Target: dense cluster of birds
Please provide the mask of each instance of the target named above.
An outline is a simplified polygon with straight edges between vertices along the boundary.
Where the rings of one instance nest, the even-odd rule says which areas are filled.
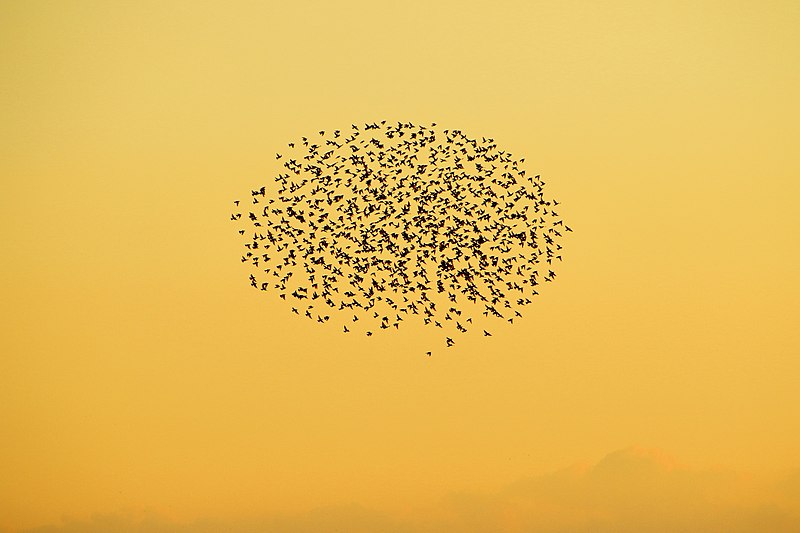
[[[251,191],[247,200],[236,200],[231,220],[238,223],[245,249],[240,261],[250,269],[249,282],[253,287],[284,299],[292,312],[322,324],[333,322],[345,333],[359,331],[369,336],[381,330],[398,329],[404,321],[414,319],[443,331],[447,348],[453,346],[457,337],[473,327],[473,316],[513,321],[522,317],[521,310],[530,303],[540,284],[555,279],[554,263],[561,260],[561,233],[572,231],[557,214],[558,201],[545,199],[541,177],[526,175],[522,159],[516,160],[489,138],[474,139],[455,129],[382,121],[353,126],[346,131],[321,131],[291,143],[274,157],[283,167],[272,183]],[[486,336],[492,336],[486,328],[474,326]]]

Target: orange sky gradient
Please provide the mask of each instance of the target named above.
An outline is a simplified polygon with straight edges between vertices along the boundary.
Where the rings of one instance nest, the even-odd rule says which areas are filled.
[[[800,531],[800,338],[798,302],[800,295],[800,149],[800,3],[787,1],[346,2],[0,2],[0,235],[3,241],[0,322],[0,532],[11,533],[323,531],[341,528],[350,531]],[[442,339],[423,325],[366,339],[301,319],[249,285],[230,205],[281,172],[273,154],[285,143],[306,134],[382,119],[457,128],[472,136],[489,136],[542,177],[573,232],[563,240],[563,264],[522,320],[426,358],[425,347]]]

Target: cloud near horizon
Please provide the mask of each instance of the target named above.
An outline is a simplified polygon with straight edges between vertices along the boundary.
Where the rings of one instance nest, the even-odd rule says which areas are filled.
[[[658,450],[629,448],[611,453],[594,465],[579,465],[542,475],[523,478],[494,493],[454,493],[407,516],[399,516],[355,504],[321,508],[294,515],[277,515],[245,520],[199,520],[188,523],[173,522],[154,512],[99,514],[86,521],[76,520],[28,529],[22,533],[228,533],[307,533],[328,531],[404,533],[431,533],[441,531],[476,533],[497,531],[558,533],[565,532],[700,532],[753,533],[767,531],[775,533],[800,531],[800,468],[778,478],[757,477],[722,468],[700,469],[682,466]]]

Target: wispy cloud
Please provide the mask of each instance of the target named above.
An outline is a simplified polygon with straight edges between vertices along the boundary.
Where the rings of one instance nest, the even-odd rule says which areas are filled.
[[[72,521],[28,530],[24,533],[216,533],[222,531],[233,533],[307,533],[328,531],[406,533],[427,533],[446,531],[475,533],[500,531],[556,533],[565,532],[688,532],[800,532],[800,469],[779,478],[754,477],[723,468],[700,469],[683,466],[659,451],[631,448],[611,453],[594,465],[580,465],[543,475],[521,479],[494,493],[455,493],[408,516],[398,516],[356,505],[322,508],[299,514],[227,521],[200,520],[190,523],[176,523],[152,513],[99,515],[85,521]]]

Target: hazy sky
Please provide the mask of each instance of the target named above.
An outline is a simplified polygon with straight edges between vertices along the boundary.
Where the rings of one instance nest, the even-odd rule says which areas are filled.
[[[800,4],[792,1],[426,2],[85,2],[0,1],[0,236],[3,244],[0,354],[0,530],[77,533],[100,531],[318,531],[342,526],[351,531],[673,531],[678,524],[701,531],[800,530],[800,331],[798,324],[800,197]],[[279,172],[275,149],[304,134],[382,119],[438,124],[493,138],[543,178],[571,227],[558,275],[519,322],[427,358],[419,347],[441,338],[421,326],[367,339],[300,319],[249,286],[229,205]]]

